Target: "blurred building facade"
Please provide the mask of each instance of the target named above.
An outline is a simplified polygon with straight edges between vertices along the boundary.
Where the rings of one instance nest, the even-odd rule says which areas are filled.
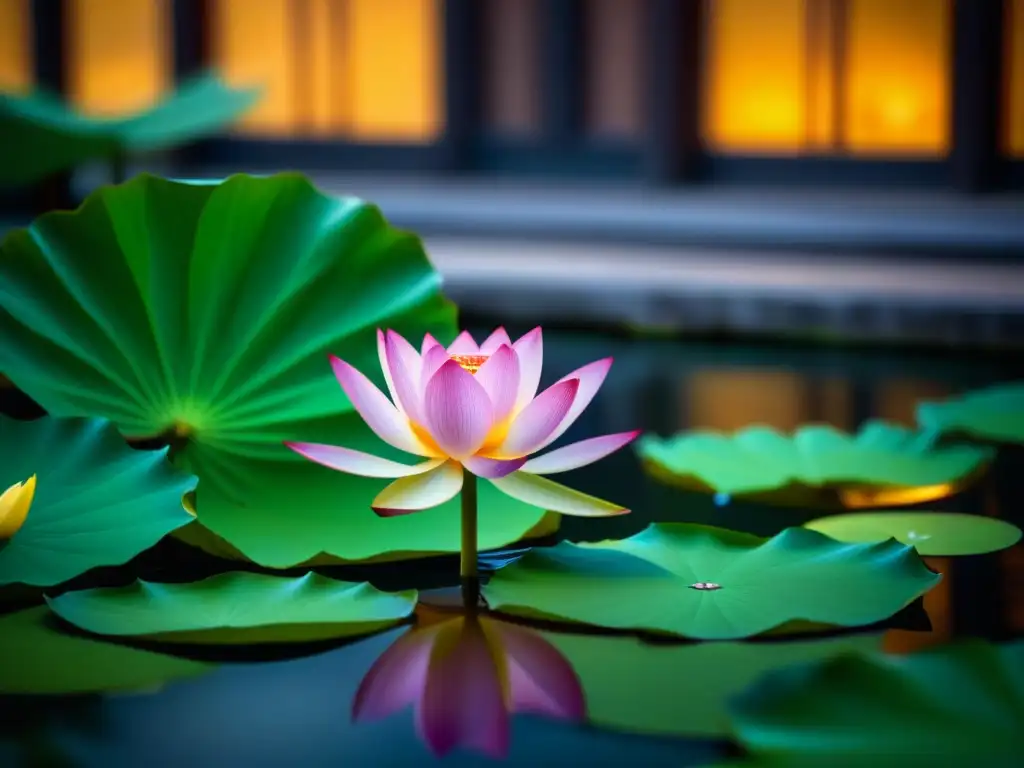
[[[0,90],[46,89],[60,93],[87,114],[110,115],[143,109],[180,82],[213,68],[234,86],[263,85],[263,101],[229,131],[170,157],[172,174],[220,176],[239,171],[303,170],[325,190],[372,198],[395,223],[423,233],[453,295],[465,308],[547,320],[610,321],[646,327],[876,339],[1020,345],[1024,330],[1024,0],[0,0]]]
[[[145,106],[180,79],[213,66],[235,85],[264,84],[265,100],[227,136],[206,145],[199,157],[208,162],[349,171],[469,172],[670,183],[758,183],[921,186],[968,190],[1022,187],[1024,168],[1024,0],[0,0],[0,89],[25,89],[37,84],[61,91],[88,113],[111,114]]]

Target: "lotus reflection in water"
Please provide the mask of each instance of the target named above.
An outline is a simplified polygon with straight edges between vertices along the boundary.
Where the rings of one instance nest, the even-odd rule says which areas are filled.
[[[511,713],[530,713],[578,723],[586,719],[586,705],[581,683],[566,658],[536,631],[471,612],[410,630],[387,649],[372,666],[357,690],[352,715],[355,722],[383,719],[410,705],[414,708],[417,733],[435,755],[442,756],[454,749],[463,746],[497,758],[505,756],[509,746]]]

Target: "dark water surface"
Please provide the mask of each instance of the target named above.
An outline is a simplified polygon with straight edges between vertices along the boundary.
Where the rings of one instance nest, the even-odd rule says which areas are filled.
[[[407,628],[327,650],[306,650],[301,658],[261,661],[241,650],[210,673],[151,691],[106,696],[0,697],[0,765],[139,766],[293,766],[297,768],[428,765],[437,761],[418,739],[409,709],[381,722],[352,724],[350,713],[355,690],[372,663]],[[1024,376],[1024,360],[824,349],[703,345],[549,332],[545,338],[545,385],[588,362],[611,355],[616,361],[600,394],[561,442],[638,427],[665,435],[684,428],[735,429],[756,421],[789,430],[805,422],[825,422],[850,430],[871,416],[912,424],[914,402]],[[560,647],[585,681],[600,674],[599,715],[619,727],[581,726],[524,715],[514,717],[508,765],[673,766],[707,765],[733,753],[724,739],[673,737],[664,733],[721,721],[721,697],[711,693],[726,677],[741,687],[743,671],[769,659],[811,657],[824,641],[820,635],[779,651],[779,642],[743,643],[744,662],[737,664],[734,650],[705,652],[698,664],[686,654],[687,644],[637,642],[634,638],[599,636],[565,637]],[[1024,552],[1020,546],[990,556],[928,560],[948,577],[923,600],[932,629],[927,631],[920,605],[898,618],[884,640],[888,649],[900,653],[969,634],[1001,639],[1024,634]],[[597,464],[559,477],[561,483],[632,507],[632,515],[603,520],[564,519],[561,535],[574,541],[631,536],[652,521],[700,521],[767,534],[818,515],[736,503],[717,508],[711,498],[662,487],[642,474],[631,448]],[[1024,460],[1013,451],[1003,454],[984,484],[932,507],[998,515],[1022,524]],[[452,557],[432,563],[366,573],[379,585],[437,586],[457,573]],[[177,544],[151,555],[145,577],[204,575],[215,565]],[[442,760],[452,766],[488,765],[490,759],[459,751]],[[0,658],[0,664],[18,664],[18,658]]]

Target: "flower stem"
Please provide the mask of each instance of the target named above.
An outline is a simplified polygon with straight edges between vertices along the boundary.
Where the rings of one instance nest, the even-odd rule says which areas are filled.
[[[472,473],[464,469],[463,474],[463,485],[461,491],[461,542],[460,575],[464,605],[467,609],[475,609],[478,605],[480,589],[477,566],[478,562],[478,508],[477,477]]]

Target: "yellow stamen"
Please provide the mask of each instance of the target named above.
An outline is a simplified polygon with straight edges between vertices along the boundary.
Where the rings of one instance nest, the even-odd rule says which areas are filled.
[[[36,476],[32,475],[28,480],[12,485],[0,495],[0,540],[12,538],[23,525],[33,500],[36,484]]]
[[[194,432],[194,428],[189,424],[184,422],[176,421],[173,426],[172,430],[175,437],[184,439],[190,437]]]
[[[489,356],[483,355],[451,355],[450,358],[459,364],[465,370],[474,375],[487,360]]]

